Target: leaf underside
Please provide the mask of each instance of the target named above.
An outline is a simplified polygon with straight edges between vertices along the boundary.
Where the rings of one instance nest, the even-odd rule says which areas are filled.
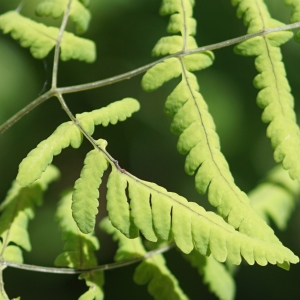
[[[88,28],[91,17],[90,13],[85,7],[79,0],[73,0],[71,4],[70,15],[71,20],[76,24],[76,32],[79,34],[85,33]],[[50,16],[56,19],[62,16],[67,7],[69,0],[44,0],[40,3],[39,3],[36,9],[36,14],[39,16]]]
[[[278,242],[265,241],[248,236],[237,231],[230,225],[225,222],[222,218],[211,212],[207,212],[196,203],[189,202],[184,198],[174,193],[168,192],[163,188],[153,183],[143,181],[129,174],[122,173],[112,166],[112,171],[109,177],[107,185],[107,208],[112,224],[125,235],[130,238],[134,238],[138,236],[139,229],[148,241],[157,241],[157,239],[168,240],[173,237],[176,244],[181,251],[188,254],[195,248],[199,252],[203,255],[207,255],[212,254],[216,260],[223,262],[227,260],[232,263],[237,265],[241,263],[243,257],[251,266],[255,261],[260,265],[266,265],[268,262],[272,264],[283,264],[287,262],[298,263],[298,258],[291,251]]]

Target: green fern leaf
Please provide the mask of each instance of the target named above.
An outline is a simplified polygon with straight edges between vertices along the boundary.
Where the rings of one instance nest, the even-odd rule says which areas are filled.
[[[82,134],[78,128],[73,122],[69,121],[60,125],[52,134],[50,137],[38,144],[38,146],[30,152],[24,160],[20,163],[17,179],[18,183],[22,186],[27,186],[39,178],[53,160],[53,156],[60,154],[62,150],[70,145],[74,148],[78,148],[82,142]],[[87,113],[77,114],[76,117],[84,129],[89,135],[93,134],[95,125],[101,125],[106,126],[110,123],[115,124],[119,121],[123,121],[135,112],[139,110],[139,104],[136,99],[126,98],[115,102],[103,108]]]
[[[22,261],[22,255],[21,251],[17,245],[21,247],[27,251],[31,251],[31,246],[29,236],[27,229],[28,225],[28,221],[34,218],[34,205],[41,205],[43,192],[45,191],[50,183],[58,178],[59,172],[57,168],[51,165],[43,175],[40,180],[27,187],[23,188],[15,181],[13,182],[12,186],[0,207],[2,213],[0,219],[0,229],[1,227],[0,235],[5,249],[2,249],[1,252],[8,260],[20,262]],[[13,242],[16,246],[8,245]]]
[[[88,28],[91,17],[90,13],[85,7],[79,0],[73,0],[71,4],[70,17],[76,25],[76,30],[78,34],[84,33]],[[37,16],[51,16],[54,18],[58,18],[62,16],[68,4],[69,0],[45,0],[39,4],[36,9]]]
[[[207,105],[199,92],[199,88],[196,77],[190,72],[208,67],[213,62],[213,55],[209,52],[180,58],[172,58],[147,71],[142,80],[142,86],[147,90],[151,91],[181,73],[182,79],[179,84],[167,99],[165,107],[166,113],[173,118],[170,130],[175,134],[180,135],[177,148],[181,154],[187,154],[185,170],[189,175],[195,174],[196,189],[200,193],[208,192],[208,201],[217,208],[220,215],[241,232],[253,237],[266,241],[279,242],[272,229],[263,221],[259,217],[252,208],[248,197],[235,184],[227,162],[220,149],[220,144],[212,117],[209,113]],[[190,19],[193,2],[187,1],[177,1],[173,2],[167,1],[163,3],[163,13],[178,13],[186,20]],[[160,47],[155,47],[155,53],[160,54],[172,53],[174,42],[169,53],[167,43],[163,44],[159,43]],[[184,31],[180,41],[182,49],[189,49],[188,39],[193,38]],[[167,65],[168,69],[164,70],[166,62],[172,60],[172,67]],[[270,43],[278,43],[278,41],[269,35]],[[282,39],[287,39],[284,33]],[[174,39],[179,40],[178,35]]]
[[[279,46],[289,40],[294,34],[286,31],[271,34],[246,41],[241,43],[235,47],[235,52],[242,55],[251,56],[258,56],[255,60],[256,68],[260,74],[255,77],[254,82],[255,87],[261,90],[258,95],[257,100],[258,105],[265,110],[262,115],[262,120],[267,123],[270,123],[267,129],[267,136],[271,139],[271,143],[274,149],[274,158],[277,163],[281,162],[284,168],[289,171],[291,178],[300,182],[300,131],[296,121],[296,117],[293,108],[294,104],[293,97],[290,92],[290,87],[286,77],[286,74]],[[262,1],[256,1],[255,5],[250,1],[233,1],[234,6],[238,4],[238,16],[244,17],[244,21],[248,28],[248,33],[252,33],[270,27],[285,25],[271,18],[265,5]]]
[[[73,217],[79,229],[84,233],[90,233],[94,230],[95,224],[95,217],[98,212],[99,187],[101,183],[101,179],[105,170],[108,168],[108,163],[106,158],[104,154],[95,149],[88,153],[84,162],[84,167],[81,172],[80,177],[75,183],[74,190],[72,198],[72,211]],[[103,140],[98,140],[97,143],[101,145],[101,147],[105,149],[107,142]]]
[[[137,284],[144,285],[148,283],[148,291],[156,300],[186,300],[188,298],[180,288],[177,280],[167,267],[164,259],[161,254],[158,254],[141,262],[134,272],[134,280]],[[108,233],[112,235],[114,240],[118,241],[118,249],[115,258],[116,262],[139,257],[143,257],[146,253],[140,237],[133,239],[128,239],[115,228],[112,226],[110,221],[106,218],[101,223],[101,228],[105,230]]]
[[[72,216],[71,203],[72,205],[72,193],[68,192],[61,200],[57,209],[56,217],[59,222],[63,234],[64,246],[64,252],[59,255],[58,256],[55,261],[55,265],[79,269],[88,268],[97,266],[97,260],[94,252],[99,249],[99,243],[97,238],[91,234],[84,234],[80,232]],[[89,289],[86,293],[82,295],[79,299],[84,300],[92,299],[98,300],[103,299],[103,295],[102,286],[104,282],[103,273],[101,270],[96,272],[92,272],[84,273],[79,276],[79,279],[84,279]]]
[[[4,33],[11,33],[12,38],[19,41],[21,46],[27,48],[29,47],[31,53],[35,58],[40,59],[46,57],[56,44],[57,37],[60,29],[53,27],[48,27],[43,24],[35,22],[28,18],[21,16],[17,11],[10,11],[0,16],[0,29],[2,29]],[[93,41],[74,36],[72,33],[64,32],[60,46],[61,48],[60,58],[64,61],[71,59],[81,60],[90,63],[96,60],[96,54],[95,45]]]
[[[113,225],[124,234],[130,237],[135,237],[130,234],[130,229],[136,226],[148,240],[154,240],[152,234],[155,233],[156,237],[165,240],[173,236],[176,244],[182,252],[189,253],[195,248],[203,255],[207,255],[211,252],[216,260],[223,262],[226,260],[235,264],[240,264],[242,256],[250,265],[256,262],[261,265],[289,262],[295,263],[299,260],[290,250],[284,247],[277,240],[273,241],[268,241],[250,237],[237,231],[230,225],[225,222],[222,218],[211,212],[207,212],[201,207],[195,203],[189,202],[184,198],[174,193],[167,192],[165,189],[150,182],[142,181],[135,177],[126,173],[122,173],[112,166],[113,170],[108,179],[107,206],[109,217]],[[255,231],[261,230],[261,225],[252,223],[252,226],[256,226]],[[130,191],[133,187],[134,192]]]
[[[298,182],[292,181],[285,170],[283,170],[281,166],[276,166],[278,167],[273,168],[269,174],[264,182],[260,184],[253,190],[249,193],[249,197],[251,201],[252,206],[259,215],[268,223],[270,217],[272,220],[280,230],[284,230],[291,215],[295,208],[300,191],[300,186]]]
[[[192,265],[197,268],[199,273],[203,276],[203,282],[208,285],[210,291],[216,295],[219,299],[226,300],[233,300],[235,295],[236,288],[234,279],[224,265],[218,262],[211,256],[207,257],[202,255],[197,251],[193,250],[190,254],[184,256]]]

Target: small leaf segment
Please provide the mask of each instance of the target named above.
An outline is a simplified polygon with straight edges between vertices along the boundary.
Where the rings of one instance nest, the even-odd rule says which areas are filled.
[[[82,233],[89,233],[93,231],[95,226],[95,217],[98,213],[98,209],[99,187],[101,183],[101,179],[105,170],[107,169],[109,165],[105,155],[96,148],[88,153],[86,157],[84,162],[84,166],[81,172],[80,177],[75,183],[74,190],[72,197],[72,209],[73,217]],[[99,144],[102,149],[105,149],[107,142],[103,140],[98,140],[96,144]]]
[[[249,56],[256,56],[255,63],[256,68],[259,73],[254,80],[254,86],[260,90],[257,97],[257,104],[264,109],[262,116],[263,122],[270,123],[267,129],[267,135],[271,140],[272,147],[274,148],[274,158],[277,163],[281,162],[284,169],[288,170],[291,178],[300,182],[300,131],[296,121],[296,116],[293,108],[294,101],[286,75],[285,68],[282,59],[281,51],[279,47],[293,37],[293,32],[284,31],[261,36],[242,42],[235,47],[235,52],[240,55]],[[285,24],[271,18],[267,8],[262,0],[233,0],[232,4],[237,6],[237,15],[244,18],[244,22],[248,29],[248,33],[253,33],[267,28],[281,26]]]
[[[85,6],[85,4],[78,0],[72,0],[70,13],[70,17],[72,21],[76,24],[76,31],[79,35],[87,31],[90,22],[91,16],[89,10]],[[55,19],[60,17],[63,15],[66,8],[68,4],[69,0],[45,0],[38,4],[36,11],[37,16],[50,16]]]
[[[47,170],[40,179],[33,184],[27,187],[21,187],[15,180],[12,185],[12,186],[3,202],[1,203],[0,210],[1,210],[0,225],[1,230],[0,235],[2,241],[1,244],[1,258],[12,262],[23,263],[23,258],[21,248],[27,251],[31,251],[31,246],[27,228],[29,220],[33,219],[35,214],[34,209],[34,205],[41,205],[43,193],[47,190],[49,184],[59,177],[59,172],[57,168],[52,165],[50,165]]]
[[[159,87],[164,83],[175,77],[181,76],[181,81],[167,98],[164,111],[172,118],[171,131],[175,134],[180,135],[177,148],[181,154],[187,154],[185,165],[185,171],[190,175],[195,174],[195,180],[196,190],[200,193],[208,192],[208,201],[217,208],[219,214],[230,224],[241,232],[247,235],[261,240],[274,242],[280,244],[272,229],[255,213],[246,194],[239,189],[235,184],[227,162],[220,149],[220,144],[213,119],[208,110],[207,105],[199,91],[197,80],[192,71],[200,70],[211,65],[213,61],[213,56],[211,52],[203,52],[182,57],[170,58],[148,70],[142,80],[142,87],[147,91],[151,91]],[[181,33],[181,36],[177,35],[160,39],[153,50],[153,55],[164,55],[196,48],[197,44],[194,38],[196,21],[192,17],[192,10],[194,1],[184,0],[163,0],[160,12],[164,14],[172,14],[168,28],[171,33]]]
[[[148,284],[148,293],[157,300],[187,300],[188,298],[181,289],[177,280],[167,267],[164,257],[160,254],[156,254],[156,255],[146,259],[139,264],[134,273],[134,280],[136,284],[143,285]],[[141,257],[142,257],[147,253],[143,245],[140,237],[132,239],[127,238],[114,227],[112,226],[110,221],[106,218],[101,223],[101,228],[113,236],[113,239],[118,242],[118,249],[115,256],[115,261],[121,261]]]
[[[21,15],[16,11],[10,11],[0,15],[0,28],[5,34],[10,33],[15,40],[19,40],[21,47],[30,48],[31,55],[38,59],[44,59],[55,46],[59,32],[58,28],[45,25],[34,21]],[[94,41],[75,36],[74,33],[64,32],[62,38],[60,46],[61,50],[60,54],[60,58],[64,61],[75,59],[90,63],[95,61],[96,57],[96,49]],[[77,30],[81,33],[87,29],[89,21],[89,13],[80,2],[73,0],[71,6],[71,16],[77,25]],[[40,4],[37,11],[41,15],[50,15],[57,17],[66,9],[68,2],[67,0],[63,1],[62,0],[56,1],[51,0]]]
[[[55,265],[58,266],[79,269],[89,268],[97,266],[97,259],[94,252],[99,249],[99,240],[92,234],[85,234],[81,233],[73,219],[71,209],[72,197],[72,193],[68,192],[61,200],[58,206],[56,214],[56,218],[58,221],[63,234],[64,246],[64,252],[59,255],[58,256],[55,261]],[[89,271],[91,272],[82,273],[79,277],[79,279],[84,279],[89,288],[87,292],[80,296],[78,300],[100,300],[104,298],[102,287],[104,283],[104,276],[103,271]]]

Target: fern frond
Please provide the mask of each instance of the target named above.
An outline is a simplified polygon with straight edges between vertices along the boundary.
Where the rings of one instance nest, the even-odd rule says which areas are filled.
[[[108,163],[106,158],[104,154],[96,149],[94,149],[87,154],[84,162],[84,166],[81,172],[80,177],[75,183],[74,190],[72,197],[72,211],[73,217],[79,229],[84,233],[89,233],[93,232],[95,225],[95,217],[98,212],[99,187],[101,183],[101,179],[105,170],[108,168]],[[97,142],[104,150],[108,142],[102,140],[98,140]]]
[[[237,231],[230,225],[225,222],[222,218],[211,212],[207,212],[200,206],[195,203],[189,202],[184,198],[174,193],[168,192],[163,188],[153,183],[143,181],[127,173],[121,172],[112,164],[112,171],[109,177],[107,185],[108,189],[107,196],[107,208],[112,224],[126,236],[132,238],[137,236],[136,228],[133,235],[131,230],[136,226],[148,240],[155,241],[159,238],[164,240],[168,240],[173,236],[176,244],[181,251],[185,253],[190,253],[194,248],[204,255],[212,254],[216,260],[223,262],[226,260],[234,264],[240,264],[242,256],[250,264],[254,264],[255,260],[259,265],[266,265],[268,262],[272,264],[282,264],[285,262],[297,263],[298,259],[290,250],[286,248],[278,241],[268,241],[250,237]],[[261,224],[252,225],[259,227]]]
[[[163,255],[158,254],[142,261],[134,272],[134,280],[137,284],[142,285],[148,284],[148,292],[157,300],[187,300],[188,298],[180,288],[177,280],[167,267]],[[138,257],[143,257],[146,253],[140,237],[133,239],[129,239],[112,226],[110,221],[106,218],[101,223],[101,227],[108,233],[112,235],[114,240],[118,242],[118,249],[115,256],[115,261],[120,261],[128,259],[132,259]]]
[[[290,87],[286,75],[281,53],[279,46],[288,41],[294,33],[285,31],[257,37],[241,43],[234,48],[237,54],[248,56],[258,56],[255,60],[255,65],[257,70],[260,74],[255,77],[254,82],[255,87],[261,90],[258,94],[257,98],[257,102],[260,107],[264,109],[262,116],[263,122],[270,123],[267,129],[267,136],[271,139],[271,143],[274,149],[274,157],[275,161],[282,164],[283,168],[287,170],[292,178],[300,182],[300,133],[299,128],[296,122],[296,116],[293,108],[294,104],[293,97],[290,92]],[[240,1],[232,1],[233,5],[238,5],[238,17],[244,17],[244,24],[248,27],[248,33],[252,33],[267,28],[285,25],[271,18],[265,5],[261,0],[253,1]]]
[[[267,222],[271,219],[279,229],[284,230],[291,215],[294,210],[300,194],[300,186],[298,182],[292,181],[287,173],[280,165],[271,170],[265,181],[257,186],[257,187],[248,194],[251,201],[252,206],[259,215]]]
[[[235,295],[236,288],[234,279],[224,265],[215,260],[212,256],[207,257],[202,255],[197,251],[193,250],[190,254],[184,256],[192,265],[192,266],[197,268],[199,274],[203,276],[203,282],[208,285],[210,291],[216,295],[219,299],[226,300],[233,300]]]
[[[181,58],[171,58],[147,71],[142,80],[142,87],[149,91],[156,89],[165,82],[181,74],[182,80],[166,100],[165,111],[172,118],[171,131],[175,134],[180,135],[177,148],[181,154],[187,154],[185,165],[185,171],[190,175],[195,174],[195,183],[198,193],[204,193],[208,191],[208,201],[217,208],[220,215],[241,232],[256,238],[268,241],[279,242],[273,231],[265,222],[260,219],[251,207],[248,197],[235,184],[227,162],[220,149],[220,144],[213,119],[208,110],[207,105],[199,91],[197,80],[191,71],[200,70],[209,66],[213,60],[213,56],[210,51]],[[170,13],[179,12],[183,23],[181,27],[182,37],[175,36],[176,40],[180,39],[182,50],[189,46],[188,38],[194,38],[187,35],[194,32],[191,28],[187,30],[184,25],[191,16],[192,2],[188,1],[164,1],[163,6],[163,13]],[[168,52],[168,45],[160,42],[154,48],[155,55],[173,53],[173,48]],[[179,46],[175,49],[178,51]]]
[[[58,178],[59,172],[57,168],[51,165],[38,181],[27,187],[21,187],[15,180],[12,185],[12,186],[0,207],[2,213],[0,219],[0,235],[2,240],[1,247],[1,256],[10,261],[22,262],[22,253],[20,247],[27,251],[31,251],[31,246],[28,231],[27,232],[28,221],[34,218],[34,205],[41,205],[42,201],[42,196],[50,183]],[[14,243],[16,245],[11,245],[10,243]]]
[[[84,33],[88,28],[91,17],[90,13],[85,7],[79,0],[73,0],[71,4],[70,17],[76,25],[76,33],[80,34]],[[36,7],[36,12],[38,16],[51,16],[54,18],[58,18],[62,16],[68,4],[69,0],[44,0]]]
[[[58,221],[63,234],[64,246],[64,252],[59,255],[58,256],[55,261],[55,265],[79,269],[88,268],[97,266],[97,260],[94,252],[99,249],[99,243],[97,238],[91,234],[84,234],[80,232],[72,216],[71,206],[72,202],[72,193],[68,192],[61,200],[57,209],[56,218]],[[104,282],[103,271],[98,271],[96,272],[90,272],[79,275],[79,279],[84,279],[89,287],[89,290],[78,299],[82,300],[98,300],[103,299],[103,295],[102,286]]]
[[[18,183],[22,186],[27,186],[39,178],[53,160],[53,156],[60,154],[62,150],[70,145],[74,148],[78,148],[81,144],[83,139],[81,131],[78,128],[73,122],[69,121],[62,124],[45,140],[38,144],[36,148],[32,150],[20,164],[17,179]],[[139,104],[137,100],[130,98],[125,98],[125,99],[112,103],[106,107],[87,113],[77,114],[76,117],[85,131],[89,134],[92,135],[94,131],[94,127],[101,124],[101,125],[106,126],[110,123],[115,124],[119,121],[124,121],[135,112],[139,110]]]
[[[28,18],[21,16],[17,11],[10,11],[0,16],[0,28],[5,34],[10,33],[13,39],[19,40],[21,46],[27,48],[29,47],[32,55],[38,59],[42,59],[48,55],[51,50],[55,47],[57,38],[59,33],[59,29],[54,27],[48,27],[41,23],[38,23]],[[76,59],[90,63],[96,60],[96,53],[94,41],[74,36],[72,33],[64,32],[62,38],[60,46],[61,48],[60,58],[64,61],[72,59]]]

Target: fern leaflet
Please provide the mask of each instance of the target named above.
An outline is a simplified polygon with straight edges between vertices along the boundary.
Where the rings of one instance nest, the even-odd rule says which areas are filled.
[[[7,196],[0,206],[2,212],[0,220],[0,229],[1,227],[0,235],[2,240],[1,249],[1,257],[8,260],[21,263],[23,259],[22,257],[22,253],[19,247],[21,247],[27,251],[31,251],[31,246],[28,231],[27,232],[28,221],[34,218],[34,205],[41,205],[43,192],[45,191],[50,183],[58,178],[59,172],[57,168],[51,165],[50,166],[40,179],[33,184],[27,187],[21,187],[15,180],[12,185],[12,186],[7,195]],[[16,244],[14,246],[10,243]]]
[[[207,212],[196,203],[189,202],[184,198],[174,193],[168,192],[163,188],[153,183],[143,181],[126,172],[121,172],[112,164],[112,171],[109,177],[107,185],[108,189],[107,196],[107,208],[112,224],[125,235],[130,238],[134,238],[138,236],[138,229],[149,241],[156,241],[158,237],[163,240],[169,240],[173,237],[176,244],[181,251],[185,253],[190,253],[194,248],[203,255],[207,255],[212,254],[216,260],[223,262],[226,260],[234,264],[241,264],[241,256],[250,264],[254,264],[255,260],[259,265],[266,265],[268,262],[272,264],[278,264],[288,268],[288,262],[296,263],[299,259],[292,252],[283,246],[280,242],[264,241],[251,237],[237,231],[230,225],[225,222],[222,218],[211,212]]]
[[[84,33],[88,28],[91,17],[90,13],[85,7],[79,0],[72,0],[70,13],[70,17],[76,25],[76,30],[78,34]],[[69,0],[45,0],[37,5],[36,11],[37,15],[42,16],[50,16],[50,15],[54,18],[58,18],[62,16],[68,4]]]
[[[27,48],[29,47],[32,55],[37,59],[41,59],[47,56],[51,50],[55,47],[59,29],[54,27],[48,27],[41,23],[38,23],[28,18],[21,16],[17,11],[10,11],[0,16],[0,28],[5,34],[9,32],[14,40],[19,40],[21,46]],[[64,61],[72,59],[81,60],[90,63],[96,59],[96,51],[94,42],[90,40],[78,37],[71,33],[65,32],[64,31],[60,45],[61,49],[60,58]]]
[[[300,182],[300,133],[298,125],[296,123],[296,116],[293,108],[294,104],[293,97],[290,92],[290,87],[287,78],[279,46],[285,43],[293,36],[293,32],[277,32],[265,36],[257,37],[241,43],[234,48],[237,54],[248,56],[257,56],[255,63],[256,68],[260,74],[255,77],[254,82],[255,87],[261,90],[258,94],[257,98],[257,102],[260,107],[264,109],[262,116],[262,120],[267,123],[270,123],[267,129],[267,136],[271,139],[271,143],[274,149],[274,158],[277,163],[281,162],[284,169],[288,170],[291,178]],[[280,26],[285,24],[271,18],[266,6],[261,0],[247,1],[236,0],[238,1],[232,1],[233,5],[238,5],[237,13],[239,17],[244,17],[244,21],[248,28],[248,33],[252,33],[270,27]]]
[[[276,166],[278,167],[272,169],[272,170],[264,182],[258,185],[254,190],[249,193],[249,197],[252,205],[256,212],[257,212],[267,223],[270,217],[275,224],[276,224],[279,229],[284,230],[291,215],[296,205],[296,198],[300,193],[300,186],[298,182],[292,181],[285,170],[283,170],[281,166]]]
[[[235,295],[235,291],[236,289],[234,280],[224,265],[216,261],[212,256],[206,257],[202,255],[197,251],[193,250],[190,254],[184,256],[192,265],[198,269],[199,274],[203,275],[203,280],[208,286],[210,291],[216,295],[219,299],[226,300],[233,300]]]
[[[97,238],[91,234],[84,234],[79,231],[77,226],[72,217],[71,205],[72,201],[72,195],[69,191],[61,200],[57,209],[56,217],[59,222],[63,235],[63,239],[65,243],[64,248],[64,252],[57,257],[55,261],[55,265],[79,269],[88,268],[97,266],[97,260],[94,252],[99,249],[99,243]],[[89,290],[78,299],[81,300],[99,300],[103,299],[103,295],[102,286],[104,282],[103,272],[99,271],[95,272],[91,271],[91,272],[81,274],[79,278],[85,280]]]
[[[205,68],[212,63],[213,55],[209,52],[199,53],[182,58],[172,58],[151,68],[144,76],[142,80],[142,87],[149,91],[156,89],[165,82],[181,74],[182,80],[167,99],[165,106],[166,113],[173,118],[170,131],[180,135],[177,147],[180,154],[187,154],[185,169],[190,176],[196,173],[195,178],[196,188],[199,193],[204,193],[208,190],[208,201],[217,208],[220,215],[241,232],[253,237],[268,241],[279,242],[271,229],[257,215],[251,207],[248,197],[235,184],[227,162],[220,149],[219,138],[215,130],[215,126],[212,118],[208,111],[208,107],[199,91],[199,87],[196,78],[191,72]],[[188,21],[191,15],[193,2],[176,0],[178,1],[163,1],[161,12],[165,14],[181,15],[181,26],[173,25],[174,18],[170,17],[170,24],[168,28],[172,28],[172,32],[180,30],[182,37],[175,36],[168,39],[172,46],[160,40],[153,50],[155,55],[170,54],[180,50],[179,45],[176,41],[180,40],[182,49],[196,48],[197,44],[191,35],[196,31],[190,27],[195,26],[195,22]],[[175,38],[172,45],[171,38]]]
[[[158,254],[142,261],[134,272],[134,281],[138,284],[143,285],[148,283],[148,292],[157,300],[187,300],[188,298],[180,288],[177,280],[167,267],[162,254]],[[112,235],[114,240],[118,241],[118,249],[115,258],[116,261],[120,261],[139,257],[143,257],[146,253],[140,237],[133,239],[128,239],[116,229],[112,226],[110,221],[106,218],[101,223],[101,227],[108,233]]]
[[[72,198],[72,209],[73,217],[79,228],[83,233],[90,233],[94,230],[95,224],[95,216],[98,212],[98,208],[99,188],[104,171],[108,168],[108,163],[104,154],[98,151],[98,149],[94,149],[88,153],[84,162],[84,167],[81,172],[80,177],[75,183],[74,190]],[[107,142],[103,140],[96,141],[102,146],[101,148],[105,149]]]
[[[82,133],[73,122],[69,121],[60,125],[53,133],[50,137],[38,144],[38,146],[30,152],[24,160],[20,163],[17,179],[18,183],[22,186],[27,186],[39,178],[53,160],[53,156],[60,154],[62,150],[70,145],[74,148],[78,148],[82,142]],[[101,125],[106,126],[110,123],[115,124],[119,121],[124,121],[135,112],[139,110],[139,104],[136,99],[126,98],[115,102],[103,108],[87,113],[77,114],[76,117],[85,131],[89,134],[93,134],[95,125]]]

